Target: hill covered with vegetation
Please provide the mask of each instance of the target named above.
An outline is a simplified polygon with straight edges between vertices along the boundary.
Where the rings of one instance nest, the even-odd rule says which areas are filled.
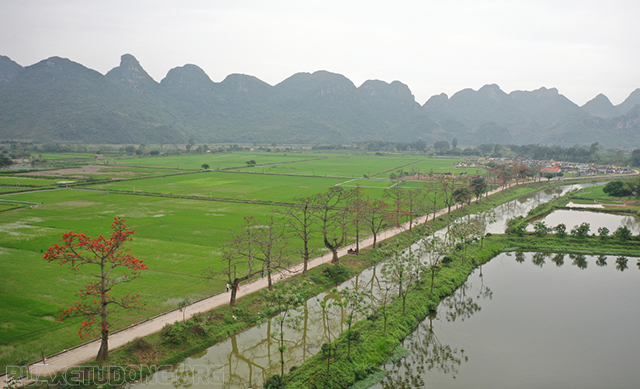
[[[213,82],[200,67],[190,64],[171,69],[163,80],[155,82],[132,55],[124,54],[119,65],[104,75],[65,58],[52,57],[25,68],[5,56],[0,56],[0,139],[21,141],[132,144],[147,143],[186,143],[190,139],[201,142],[316,144],[345,144],[364,141],[425,142],[452,141],[455,137],[461,145],[476,145],[484,143],[582,145],[597,142],[606,147],[635,146],[640,143],[640,90],[635,90],[621,105],[613,106],[605,95],[600,95],[580,108],[553,88],[505,93],[496,85],[486,85],[478,90],[465,89],[449,97],[444,94],[434,96],[423,105],[417,103],[408,86],[396,81],[389,83],[370,79],[357,88],[347,77],[326,71],[296,74],[273,86],[249,75],[232,74],[219,83]]]

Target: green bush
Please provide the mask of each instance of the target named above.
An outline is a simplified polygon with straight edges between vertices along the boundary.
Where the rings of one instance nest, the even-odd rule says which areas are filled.
[[[332,281],[336,283],[340,283],[345,281],[351,275],[351,271],[346,267],[342,265],[335,265],[328,267],[323,270],[323,275]]]
[[[633,192],[633,188],[627,183],[622,181],[616,180],[617,181],[612,181],[606,184],[602,189],[604,193],[613,196],[619,197],[626,196],[630,196]]]
[[[549,231],[549,227],[543,222],[536,222],[534,225],[534,229],[535,235],[541,237],[546,235]]]
[[[573,236],[581,239],[587,237],[590,229],[590,224],[586,222],[582,222],[579,226],[574,227],[571,231],[571,235]]]
[[[556,235],[560,238],[562,238],[566,237],[567,234],[566,229],[566,225],[562,223],[560,223],[553,229],[556,231]]]
[[[613,235],[616,239],[623,241],[627,241],[631,238],[632,234],[628,227],[624,226],[619,226],[616,230]]]
[[[599,227],[598,229],[598,233],[601,239],[604,240],[607,238],[610,232],[608,228],[606,227]]]
[[[166,324],[160,332],[160,336],[163,342],[164,343],[175,344],[179,344],[183,343],[187,340],[189,331],[189,327],[183,322],[176,322],[173,324]]]
[[[507,227],[504,233],[513,235],[522,236],[526,233],[526,225],[524,222],[524,216],[518,216],[507,220],[506,225],[507,223]]]
[[[264,389],[280,389],[284,388],[284,383],[282,377],[279,375],[273,375],[266,380],[263,386]]]

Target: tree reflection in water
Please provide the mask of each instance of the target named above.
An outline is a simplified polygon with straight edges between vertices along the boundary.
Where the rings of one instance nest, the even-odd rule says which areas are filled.
[[[471,317],[473,314],[481,310],[481,308],[475,301],[473,297],[467,294],[467,292],[471,287],[471,283],[466,283],[461,286],[449,297],[442,301],[442,306],[446,308],[445,316],[447,321],[453,322],[457,319],[464,320]]]
[[[545,264],[545,260],[551,255],[549,253],[541,252],[537,252],[533,254],[533,256],[532,261],[534,265],[541,267]]]
[[[582,254],[569,254],[569,257],[573,260],[572,264],[583,270],[587,269],[588,263],[586,259],[586,256]]]
[[[628,260],[626,257],[622,256],[616,258],[616,269],[622,271],[628,269]]]
[[[383,380],[381,384],[384,389],[403,389],[423,387],[425,383],[425,374],[432,371],[450,375],[455,379],[459,372],[459,367],[469,359],[463,348],[457,348],[444,343],[436,336],[432,322],[440,317],[445,317],[447,321],[464,320],[469,318],[482,309],[478,303],[479,299],[492,298],[493,292],[482,282],[476,293],[473,293],[471,284],[467,282],[441,303],[441,311],[438,315],[434,313],[430,314],[404,342],[404,347],[410,351],[410,355],[402,360],[383,366],[389,373]]]
[[[564,258],[565,254],[563,253],[557,253],[552,257],[551,261],[555,263],[557,265],[555,266],[561,267],[564,263]]]
[[[464,349],[455,348],[440,341],[433,330],[433,321],[436,317],[435,313],[428,317],[428,321],[423,321],[412,335],[404,341],[411,355],[384,368],[390,372],[381,382],[383,389],[403,389],[423,387],[425,385],[424,374],[429,371],[438,371],[451,376],[455,379],[458,372],[458,367],[464,362],[468,361],[468,357],[464,353]]]
[[[564,263],[564,259],[566,254],[562,253],[553,254],[549,253],[537,252],[532,255],[532,263],[537,266],[542,267],[546,262],[547,257],[560,268]],[[577,254],[568,254],[570,259],[572,260],[572,264],[582,270],[586,269],[588,265],[587,256],[583,254]],[[620,256],[616,258],[616,269],[622,272],[629,268],[628,258],[624,256]],[[596,259],[595,264],[599,267],[607,266],[608,257],[605,255],[599,255]],[[516,261],[522,263],[525,258],[525,252],[516,252]],[[637,265],[640,270],[640,259],[637,260]],[[506,254],[509,256],[510,252]]]

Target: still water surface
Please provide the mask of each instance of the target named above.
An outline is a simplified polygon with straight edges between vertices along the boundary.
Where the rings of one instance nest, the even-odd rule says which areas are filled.
[[[391,372],[384,381],[373,388],[589,388],[638,388],[640,381],[640,333],[637,328],[640,321],[640,273],[636,258],[529,253],[502,253],[474,273],[465,285],[441,304],[436,317],[425,320],[403,345],[412,352],[409,357],[393,365],[383,366]]]
[[[598,227],[607,227],[612,234],[619,226],[627,226],[635,236],[640,232],[640,224],[637,216],[627,215],[617,215],[598,212],[579,210],[556,210],[551,213],[539,221],[543,222],[550,227],[554,227],[561,223],[564,223],[568,231],[584,222],[590,223],[590,234],[597,234]],[[529,225],[528,230],[533,232],[533,225]]]
[[[566,194],[573,191],[596,185],[601,185],[605,183],[591,183],[567,185],[551,188],[531,194],[523,196],[498,206],[493,209],[496,215],[496,221],[489,226],[487,232],[494,234],[499,234],[504,233],[507,225],[507,220],[514,217],[527,215],[528,212],[541,204],[548,202],[552,199]]]

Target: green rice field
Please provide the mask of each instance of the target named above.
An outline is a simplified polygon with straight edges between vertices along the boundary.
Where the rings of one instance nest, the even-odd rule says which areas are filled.
[[[89,180],[80,188],[48,190],[0,194],[0,199],[42,204],[14,209],[17,205],[0,202],[0,349],[0,366],[38,359],[43,344],[47,355],[79,344],[77,320],[58,322],[53,320],[56,311],[67,307],[76,301],[76,293],[91,279],[88,269],[75,273],[68,268],[44,261],[43,256],[47,248],[60,241],[62,234],[71,231],[95,236],[110,234],[110,226],[115,216],[122,216],[136,232],[127,247],[150,268],[140,279],[119,286],[120,293],[140,293],[149,308],[133,315],[129,312],[113,315],[111,327],[117,329],[177,307],[184,298],[194,300],[223,291],[226,281],[221,277],[207,278],[202,273],[209,268],[221,270],[220,250],[243,222],[243,217],[251,215],[263,220],[279,209],[276,202],[291,202],[294,198],[314,195],[338,184],[346,188],[361,186],[370,197],[381,198],[385,188],[396,185],[406,188],[421,188],[425,183],[408,181],[398,182],[389,180],[387,173],[403,167],[407,172],[414,165],[425,171],[452,171],[457,160],[402,156],[378,157],[313,154],[237,153],[233,154],[146,158],[135,159],[149,164],[144,167],[103,167],[114,181],[91,185]],[[202,164],[207,163],[215,170],[215,159],[223,166],[243,165],[247,159],[255,159],[257,163],[285,161],[286,165],[306,173],[276,174],[258,174],[260,167],[245,169],[241,172],[199,171]],[[19,177],[20,184],[45,187],[57,184],[64,176],[48,179]],[[315,256],[326,251],[317,235],[310,245]],[[194,171],[188,174],[156,177],[160,174],[171,174],[192,164]],[[18,177],[0,177],[0,185],[14,185]],[[292,251],[298,250],[299,242],[292,237],[289,244]],[[380,178],[365,179],[364,175],[370,173]],[[292,254],[292,261],[301,261],[297,254]],[[197,196],[192,199],[165,196]],[[259,200],[261,204],[246,202],[241,200]],[[212,202],[211,197],[224,200]]]
[[[5,186],[20,187],[24,186],[31,187],[43,187],[57,185],[59,180],[54,179],[50,179],[32,178],[20,176],[0,176],[0,186]]]
[[[391,173],[401,169],[407,172],[411,171],[427,173],[431,170],[435,172],[449,172],[456,171],[455,164],[462,159],[438,159],[407,155],[395,156],[357,156],[342,155],[331,158],[314,161],[303,161],[284,164],[275,164],[250,168],[249,171],[253,171],[269,173],[347,177],[356,177],[360,178],[364,176],[380,178],[388,178]]]
[[[158,167],[199,170],[203,164],[208,164],[211,169],[225,169],[233,167],[242,167],[247,166],[246,161],[255,160],[257,165],[280,163],[286,163],[311,159],[318,160],[326,158],[335,158],[336,155],[325,154],[297,153],[276,153],[254,152],[239,152],[237,153],[205,154],[178,156],[134,157],[119,158],[112,161],[118,164],[134,167]]]

